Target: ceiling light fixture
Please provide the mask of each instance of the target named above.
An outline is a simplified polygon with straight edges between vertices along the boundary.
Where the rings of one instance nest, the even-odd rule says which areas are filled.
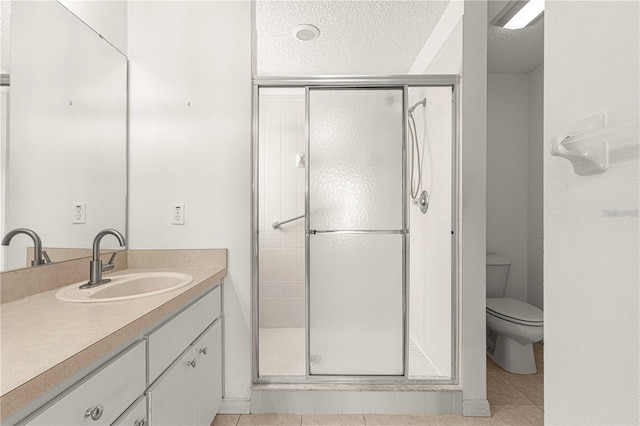
[[[537,22],[543,15],[545,4],[545,0],[515,0],[509,2],[505,8],[496,16],[492,22],[494,25],[513,30],[527,27]]]
[[[319,37],[320,33],[319,29],[315,26],[307,24],[296,25],[292,30],[292,34],[295,39],[301,41],[306,42],[311,41]]]

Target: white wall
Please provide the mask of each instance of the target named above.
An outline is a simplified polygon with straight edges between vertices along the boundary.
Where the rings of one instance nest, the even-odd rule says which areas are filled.
[[[130,175],[129,237],[131,248],[228,248],[228,276],[225,280],[225,399],[238,398],[248,404],[251,376],[250,301],[251,239],[251,7],[249,2],[141,2],[129,2],[128,53],[130,61]],[[177,202],[185,203],[186,225],[170,225],[170,205]]]
[[[543,65],[527,73],[488,73],[487,209],[487,253],[497,253],[508,256],[512,263],[505,297],[511,297],[542,307],[542,115]]]
[[[545,151],[543,140],[543,81],[544,65],[541,65],[528,73],[528,178],[527,223],[527,271],[526,278],[527,288],[526,301],[543,310],[543,158]]]
[[[301,328],[305,326],[305,218],[285,224],[274,230],[270,224],[305,214],[305,168],[296,168],[296,155],[306,153],[305,132],[305,100],[304,89],[297,89],[298,94],[269,94],[282,89],[260,89],[259,105],[259,224],[260,228],[259,245],[260,270],[259,275],[259,302],[260,328],[289,327]]]
[[[512,297],[523,301],[527,301],[527,222],[528,198],[528,75],[524,73],[489,73],[487,83],[487,253],[498,253],[506,256],[512,261],[505,297]]]
[[[545,425],[640,424],[640,403],[639,256],[639,185],[638,136],[619,140],[610,139],[612,160],[608,172],[592,176],[577,176],[567,160],[549,155],[548,145],[559,133],[568,131],[575,121],[597,112],[607,111],[611,125],[640,115],[640,64],[639,2],[581,1],[577,2],[547,2],[545,14],[544,164],[545,360]],[[631,216],[617,217],[606,216],[607,209],[631,212]]]
[[[447,88],[433,88],[411,87],[409,91],[409,106],[423,99],[427,99],[426,110],[419,106],[413,114],[417,130],[417,137],[423,159],[423,188],[429,195],[429,210],[423,215],[417,206],[409,205],[410,219],[410,336],[428,358],[439,376],[449,377],[451,373],[451,275],[452,261],[451,257],[452,189],[452,113],[451,90]],[[413,177],[417,184],[417,167]]]
[[[60,3],[93,29],[116,48],[126,55],[127,53],[127,1],[117,0],[58,0]]]
[[[461,151],[460,158],[461,172],[460,217],[462,232],[460,237],[461,257],[460,273],[461,289],[461,381],[463,388],[463,414],[476,416],[489,415],[490,411],[486,395],[486,332],[485,325],[486,311],[486,154],[487,56],[487,2],[483,0],[465,0],[464,5],[463,30],[462,99]]]

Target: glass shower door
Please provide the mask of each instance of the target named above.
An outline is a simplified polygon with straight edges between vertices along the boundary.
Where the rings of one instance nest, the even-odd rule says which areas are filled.
[[[309,88],[308,98],[307,231],[307,258],[309,310],[309,375],[404,375],[404,286],[406,225],[404,217],[403,188],[404,92],[402,88],[367,89],[325,88]]]

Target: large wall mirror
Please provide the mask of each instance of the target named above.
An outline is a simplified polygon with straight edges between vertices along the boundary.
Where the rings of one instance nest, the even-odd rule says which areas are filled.
[[[124,233],[126,229],[127,166],[127,58],[56,0],[3,2],[3,28],[7,27],[6,15],[10,15],[10,34],[3,34],[2,51],[2,96],[1,201],[2,219],[0,224],[2,236],[14,228],[29,228],[37,233],[53,262],[90,255],[93,239],[101,229],[114,228]],[[30,266],[29,249],[34,243],[25,235],[16,235],[7,246],[2,246],[1,271]],[[119,247],[115,239],[105,238],[102,247],[106,249]],[[79,214],[77,203],[85,213]]]

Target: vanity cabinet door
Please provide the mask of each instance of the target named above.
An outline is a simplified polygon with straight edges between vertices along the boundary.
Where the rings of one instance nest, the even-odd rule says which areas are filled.
[[[148,365],[148,385],[152,384],[173,361],[191,344],[214,319],[220,315],[221,298],[221,290],[218,286],[173,318],[155,330],[147,336],[149,352]]]
[[[194,388],[195,372],[197,368],[194,346],[190,346],[188,350],[157,380],[147,393],[149,409],[150,425],[159,426],[194,425]]]
[[[219,409],[222,401],[222,362],[221,339],[221,320],[219,317],[195,343],[195,349],[197,362],[195,382],[195,424],[198,426],[209,426]]]

